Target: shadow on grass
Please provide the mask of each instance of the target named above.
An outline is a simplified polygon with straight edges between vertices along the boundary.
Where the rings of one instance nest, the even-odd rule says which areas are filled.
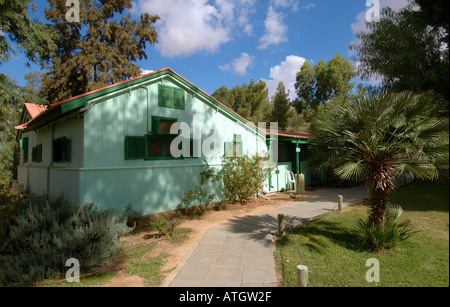
[[[296,243],[301,248],[305,248],[318,253],[323,253],[331,247],[330,243],[337,245],[349,250],[356,251],[362,251],[362,249],[357,242],[357,236],[351,229],[341,226],[339,223],[325,220],[316,220],[304,225],[298,226],[292,229],[287,229],[285,237],[276,242],[282,246],[290,244],[294,244],[294,240],[292,234],[295,236]]]
[[[435,181],[415,180],[415,181],[400,188],[390,195],[390,199],[391,203],[399,205],[406,211],[428,211],[449,212],[449,191],[448,180]]]

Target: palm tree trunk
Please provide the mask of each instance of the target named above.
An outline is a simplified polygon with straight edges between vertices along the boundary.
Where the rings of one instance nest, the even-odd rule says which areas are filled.
[[[370,216],[368,217],[373,221],[374,221],[377,226],[382,226],[384,222],[384,217],[386,210],[388,202],[388,191],[378,188],[373,188],[369,187]]]

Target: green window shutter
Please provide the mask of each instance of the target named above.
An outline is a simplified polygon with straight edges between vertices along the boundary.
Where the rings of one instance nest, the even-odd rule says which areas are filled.
[[[173,108],[185,110],[185,91],[181,89],[175,88],[173,90]]]
[[[181,89],[175,87],[159,84],[158,91],[158,106],[163,107],[185,110],[185,91]]]
[[[145,138],[144,136],[140,137],[131,137],[127,136],[125,140],[125,160],[131,160],[144,159],[145,157]]]
[[[21,144],[23,151],[23,163],[27,163],[28,161],[28,138],[24,138],[21,140]]]
[[[172,104],[173,91],[171,87],[165,86],[160,84],[159,86],[158,99],[158,105],[162,107],[166,107],[171,108],[173,107]]]
[[[234,146],[233,142],[225,142],[224,145],[224,156],[227,157],[233,157],[233,144]]]

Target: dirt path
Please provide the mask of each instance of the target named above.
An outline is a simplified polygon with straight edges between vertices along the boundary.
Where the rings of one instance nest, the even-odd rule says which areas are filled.
[[[169,285],[180,269],[178,266],[188,254],[192,252],[206,233],[210,228],[233,219],[251,215],[263,213],[281,207],[287,206],[300,201],[312,198],[314,196],[307,194],[296,199],[290,198],[288,193],[268,194],[265,198],[258,198],[248,204],[232,204],[228,205],[227,209],[222,211],[210,211],[200,217],[194,219],[184,218],[180,223],[178,227],[192,229],[187,238],[183,243],[175,244],[167,240],[161,240],[151,252],[152,255],[157,256],[162,253],[166,253],[170,255],[166,260],[162,270],[168,272],[163,281],[161,286],[165,287]],[[123,265],[118,267],[115,277],[102,287],[144,287],[145,283],[144,279],[138,276],[128,276],[120,269]],[[143,231],[137,235],[124,238],[124,246],[137,244],[148,241],[148,232]]]

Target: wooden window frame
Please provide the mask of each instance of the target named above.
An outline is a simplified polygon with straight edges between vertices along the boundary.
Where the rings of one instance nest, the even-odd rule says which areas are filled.
[[[71,140],[65,137],[61,137],[53,140],[52,155],[52,161],[56,163],[67,163],[71,161]],[[57,150],[55,144],[59,142],[63,143],[62,144],[61,151],[61,159],[56,160],[54,156],[57,156],[57,152],[54,151]]]
[[[165,117],[157,116],[151,116],[151,125],[152,133],[160,135],[167,135],[174,136],[178,135],[178,131],[177,134],[163,133],[160,132],[160,128],[161,128],[160,124],[161,120],[164,120],[178,122],[178,119],[174,118]]]
[[[184,159],[183,155],[177,158],[170,155],[170,146],[168,149],[168,141],[173,141],[178,135],[163,134],[155,135],[149,135],[149,134],[145,136],[146,140],[145,145],[145,160],[180,160]],[[162,143],[162,155],[160,156],[150,156],[149,153],[148,148],[148,144],[150,140],[160,140]]]

